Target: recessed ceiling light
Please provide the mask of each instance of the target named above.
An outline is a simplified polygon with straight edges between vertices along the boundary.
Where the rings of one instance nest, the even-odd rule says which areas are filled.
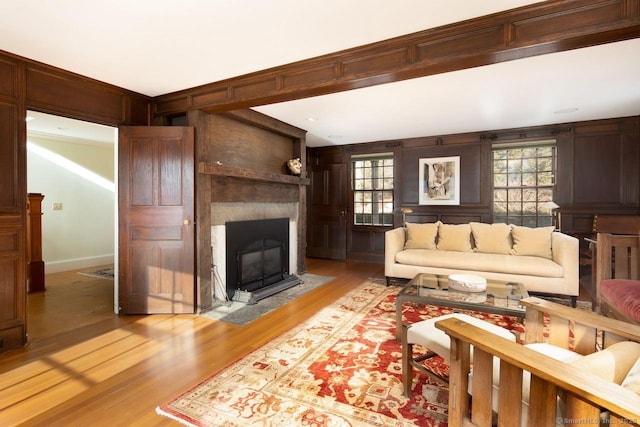
[[[578,108],[573,107],[571,108],[567,108],[554,111],[555,114],[562,114],[575,112],[579,110]]]
[[[308,116],[307,121],[313,122],[318,121],[318,118],[314,117],[309,117]]]
[[[26,118],[26,122],[29,122],[35,119],[35,117],[31,116],[27,116]]]

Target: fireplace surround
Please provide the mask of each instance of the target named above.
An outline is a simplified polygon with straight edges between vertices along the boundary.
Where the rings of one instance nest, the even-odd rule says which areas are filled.
[[[260,299],[301,283],[297,277],[297,245],[298,203],[258,202],[239,203],[230,202],[212,204],[211,244],[212,248],[212,276],[214,300],[233,300],[250,303],[255,303]],[[244,278],[239,263],[247,267]]]

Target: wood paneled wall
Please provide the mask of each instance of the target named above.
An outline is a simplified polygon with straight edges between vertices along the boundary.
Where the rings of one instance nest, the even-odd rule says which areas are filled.
[[[0,280],[0,352],[26,344],[26,217],[27,201],[26,172],[26,113],[28,109],[113,126],[125,124],[149,125],[151,98],[33,61],[0,51]]]
[[[357,152],[380,152],[381,146],[394,148],[395,165],[394,178],[395,187],[396,227],[403,222],[399,207],[411,207],[413,211],[405,217],[409,222],[431,222],[440,220],[446,223],[492,222],[492,167],[491,152],[493,144],[555,138],[557,146],[557,171],[554,201],[560,205],[563,232],[578,235],[590,235],[594,213],[640,214],[640,116],[631,117],[537,127],[429,137],[357,145]],[[461,202],[459,206],[419,206],[419,183],[418,158],[460,156]],[[357,251],[350,247],[348,253],[356,259],[380,259],[384,249],[380,244],[380,236],[386,229],[373,230],[369,227],[354,227],[346,232],[357,245]],[[353,152],[356,146],[309,148],[309,158],[314,160],[313,168],[322,168],[322,159],[340,159],[347,156],[342,164],[348,177],[348,154]],[[350,182],[346,182],[344,191],[350,195]],[[310,217],[308,226],[310,230],[316,228]],[[346,210],[350,201],[345,202]]]
[[[640,213],[640,118],[636,116],[603,120],[455,135],[447,135],[402,141],[399,158],[402,181],[398,202],[401,206],[418,204],[418,174],[416,158],[461,155],[461,203],[460,207],[444,206],[416,206],[411,217],[428,217],[440,219],[446,222],[491,221],[491,146],[498,143],[552,139],[556,140],[558,165],[554,200],[561,206],[563,231],[570,233],[581,233],[590,231],[594,213]],[[575,221],[582,217],[587,221]]]
[[[577,123],[573,127],[572,139],[565,144],[565,153],[559,153],[567,159],[567,164],[563,163],[563,186],[566,190],[559,193],[564,197],[557,203],[561,206],[563,230],[578,234],[590,234],[594,214],[636,214],[640,213],[640,117],[607,120]]]
[[[0,157],[2,164],[0,168],[0,352],[23,345],[26,341],[26,295],[27,291],[26,272],[26,212],[27,200],[26,177],[26,144],[20,142],[26,139],[24,96],[20,91],[19,66],[6,61],[0,61],[0,115]]]

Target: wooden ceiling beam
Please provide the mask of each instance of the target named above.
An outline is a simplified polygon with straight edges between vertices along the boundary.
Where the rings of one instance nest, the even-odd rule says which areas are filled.
[[[154,99],[154,117],[169,116],[196,109],[212,112],[226,111],[332,93],[530,57],[625,40],[640,37],[640,0],[552,0],[427,30],[391,39],[208,84],[160,96]]]

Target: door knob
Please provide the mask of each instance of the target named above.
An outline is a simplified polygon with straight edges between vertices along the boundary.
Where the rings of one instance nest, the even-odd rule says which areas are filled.
[[[191,223],[191,221],[187,219],[186,218],[183,222],[184,225],[190,225]]]

